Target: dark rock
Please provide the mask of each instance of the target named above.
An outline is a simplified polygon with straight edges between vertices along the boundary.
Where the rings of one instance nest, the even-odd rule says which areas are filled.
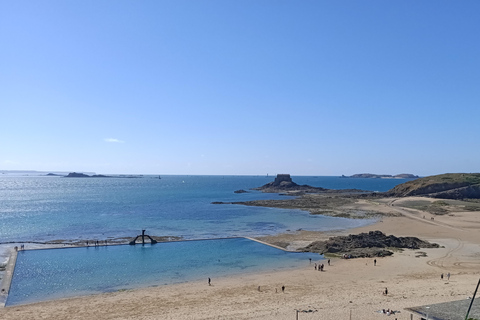
[[[363,233],[356,235],[333,237],[326,241],[317,241],[299,250],[306,252],[328,253],[345,254],[354,258],[361,257],[386,256],[394,253],[385,249],[390,248],[406,248],[410,249],[429,248],[439,248],[438,244],[426,242],[415,237],[396,237],[392,235],[388,236],[379,231],[371,231],[368,233]]]
[[[329,190],[324,188],[318,187],[314,187],[306,185],[299,185],[293,182],[289,174],[278,174],[274,181],[266,184],[261,187],[255,188],[252,190],[259,190],[263,192],[270,193],[278,193],[288,191],[290,192],[295,191],[301,191],[305,193],[316,193]]]
[[[241,189],[239,190],[234,191],[234,193],[248,193],[248,191]]]

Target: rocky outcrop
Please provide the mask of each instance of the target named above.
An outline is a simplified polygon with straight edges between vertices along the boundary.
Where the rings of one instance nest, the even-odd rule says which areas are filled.
[[[418,196],[428,196],[438,198],[456,199],[473,198],[477,199],[480,198],[480,173],[472,173],[468,174],[464,173],[458,173],[456,174],[445,174],[425,177],[421,178],[401,184],[388,191],[385,195],[395,197]]]
[[[304,194],[315,193],[343,194],[350,194],[369,193],[369,191],[362,190],[356,189],[328,189],[320,187],[315,187],[307,185],[299,185],[293,182],[289,174],[280,174],[282,175],[277,175],[277,177],[274,181],[257,188],[252,188],[252,190],[259,190],[266,193],[285,193],[289,195],[297,195],[299,196]]]
[[[305,252],[328,253],[348,256],[352,258],[365,257],[388,256],[394,253],[387,248],[406,248],[410,249],[429,248],[439,248],[438,244],[426,242],[415,237],[396,237],[392,235],[388,236],[379,231],[371,231],[368,233],[363,233],[356,235],[333,237],[326,241],[317,241],[300,250]]]
[[[329,190],[324,188],[318,187],[314,187],[307,185],[299,185],[293,182],[289,174],[279,174],[274,181],[257,188],[253,188],[253,190],[259,190],[263,192],[270,193],[293,192],[293,191],[297,192],[300,191],[306,193],[315,193]]]
[[[444,191],[430,194],[429,196],[434,198],[451,199],[463,199],[467,198],[472,199],[479,199],[480,197],[480,184],[476,184],[478,185],[473,185]]]
[[[248,193],[248,191],[241,189],[239,190],[235,190],[234,193]]]

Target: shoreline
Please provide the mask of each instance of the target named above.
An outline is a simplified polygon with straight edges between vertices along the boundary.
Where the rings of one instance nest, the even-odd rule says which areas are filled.
[[[400,311],[398,319],[410,319],[404,308],[463,299],[471,297],[480,274],[480,215],[476,212],[461,211],[434,217],[427,212],[402,206],[408,199],[387,199],[368,203],[359,202],[358,207],[363,209],[366,205],[391,213],[372,225],[347,230],[322,232],[306,231],[256,238],[267,243],[288,242],[291,248],[300,247],[305,243],[336,236],[377,230],[397,236],[415,236],[425,240],[437,243],[444,247],[435,249],[397,250],[392,257],[377,258],[377,265],[373,266],[373,258],[343,259],[334,257],[330,266],[325,265],[325,272],[314,271],[313,264],[297,269],[216,278],[212,277],[212,286],[202,281],[115,292],[4,308],[0,308],[0,317],[13,320],[42,318],[55,319],[155,319],[293,319],[297,310],[313,310],[301,314],[301,319],[347,319],[352,311],[352,319],[384,319],[385,315],[377,311],[387,308]],[[443,273],[452,275],[448,281],[439,277]],[[387,296],[381,295],[386,286],[390,290]],[[409,198],[413,201],[425,201],[430,200]],[[286,287],[285,292],[281,292],[282,285]]]

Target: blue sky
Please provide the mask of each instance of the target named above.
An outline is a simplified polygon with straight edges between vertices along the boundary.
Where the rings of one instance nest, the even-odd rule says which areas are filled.
[[[480,153],[480,1],[386,1],[184,0],[162,1],[158,0],[2,1],[0,5],[0,170],[84,171],[102,173],[159,174],[245,174],[344,175],[367,172],[383,174],[411,173],[425,175],[453,172],[479,172]]]

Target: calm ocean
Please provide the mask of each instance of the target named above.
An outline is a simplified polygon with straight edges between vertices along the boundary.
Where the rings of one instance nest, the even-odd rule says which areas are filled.
[[[275,177],[259,176],[166,176],[146,176],[139,178],[85,178],[0,176],[0,242],[48,241],[57,239],[70,240],[103,240],[126,236],[131,237],[138,235],[145,228],[148,234],[158,236],[178,236],[188,239],[267,235],[300,229],[315,230],[345,229],[367,224],[372,221],[315,216],[302,211],[232,205],[212,205],[211,201],[243,201],[261,199],[279,199],[288,197],[275,194],[267,194],[254,191],[235,195],[234,190],[255,188],[272,181]],[[400,179],[347,179],[335,177],[292,176],[295,183],[335,189],[354,188],[375,191],[385,191],[408,180]]]

